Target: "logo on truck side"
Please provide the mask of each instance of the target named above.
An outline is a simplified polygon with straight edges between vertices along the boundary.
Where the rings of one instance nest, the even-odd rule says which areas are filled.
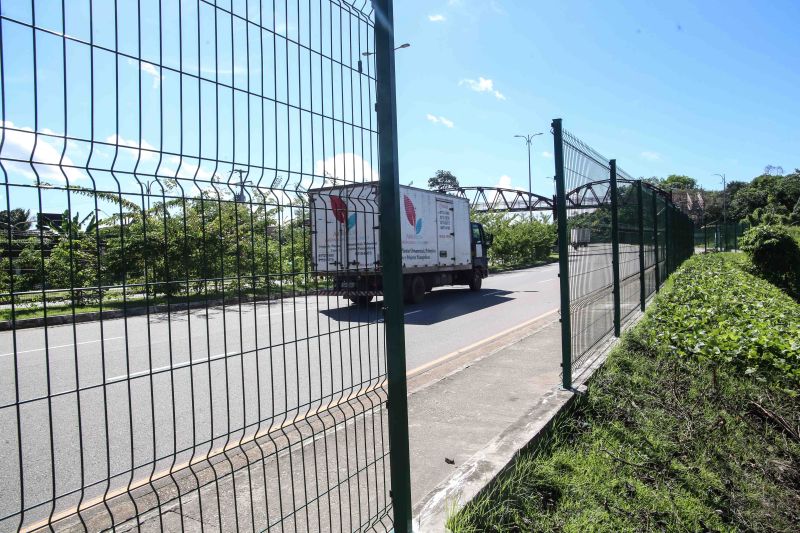
[[[416,217],[416,213],[414,204],[408,196],[404,194],[404,205],[406,217],[408,221],[415,230],[415,234],[419,235],[421,232],[423,224],[423,218],[417,219]]]
[[[332,196],[330,198],[332,211],[335,218],[340,224],[346,224],[348,231],[354,227],[356,223],[357,217],[356,213],[353,213],[348,216],[348,211],[347,204],[338,196]]]

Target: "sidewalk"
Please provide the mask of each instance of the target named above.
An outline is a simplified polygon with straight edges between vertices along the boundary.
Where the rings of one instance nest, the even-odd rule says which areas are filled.
[[[409,383],[409,414],[412,479],[412,498],[416,505],[440,483],[444,481],[471,457],[538,403],[560,380],[560,326],[557,313],[549,314],[490,343],[483,343],[466,352],[456,360],[448,362],[424,374],[413,377]]]
[[[484,343],[463,354],[458,360],[447,363],[410,380],[409,414],[411,450],[412,494],[417,531],[445,531],[444,523],[449,512],[469,500],[510,461],[518,450],[565,405],[573,393],[559,390],[561,353],[560,326],[557,312],[552,312],[489,343]]]

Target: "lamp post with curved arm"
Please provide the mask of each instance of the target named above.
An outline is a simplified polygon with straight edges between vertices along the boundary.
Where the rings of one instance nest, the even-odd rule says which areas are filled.
[[[723,206],[723,211],[722,246],[723,250],[727,250],[727,213],[726,190],[726,174],[714,174],[714,176],[721,178],[723,186],[722,194]]]
[[[531,147],[533,138],[539,135],[542,135],[542,131],[538,133],[523,135],[516,135],[513,137],[524,139],[527,145],[528,159],[528,169],[529,187],[528,192],[532,194],[532,185],[531,162]],[[532,220],[532,210],[529,209],[529,215]],[[531,205],[529,202],[529,206]]]

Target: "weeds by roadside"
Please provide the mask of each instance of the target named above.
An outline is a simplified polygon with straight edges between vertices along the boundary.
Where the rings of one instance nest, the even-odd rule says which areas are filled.
[[[690,259],[671,279],[641,323],[630,331],[589,386],[589,393],[573,415],[559,420],[548,442],[526,454],[481,497],[450,519],[448,526],[455,531],[611,531],[710,530],[793,531],[800,520],[800,306],[774,286],[745,272],[730,254],[714,254]]]

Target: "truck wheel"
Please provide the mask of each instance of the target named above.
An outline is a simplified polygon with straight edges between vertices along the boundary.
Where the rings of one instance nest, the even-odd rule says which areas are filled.
[[[359,306],[365,306],[369,304],[373,299],[373,295],[363,295],[361,296],[350,297],[349,300],[355,304]]]
[[[477,268],[473,270],[472,278],[469,283],[469,287],[471,291],[480,291],[482,284],[482,277],[480,272]]]
[[[417,275],[412,278],[409,291],[407,303],[414,304],[419,304],[423,302],[426,290],[426,285],[424,280],[422,276]]]

